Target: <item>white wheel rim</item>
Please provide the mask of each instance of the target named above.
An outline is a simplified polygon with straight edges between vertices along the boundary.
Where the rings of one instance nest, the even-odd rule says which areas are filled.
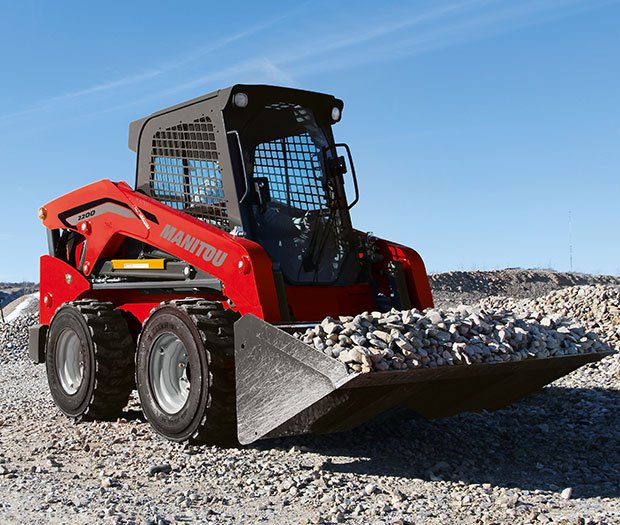
[[[60,383],[64,391],[69,395],[75,394],[80,388],[84,375],[84,363],[82,357],[80,338],[74,330],[67,328],[60,334],[57,345],[56,370]]]
[[[169,414],[176,414],[183,408],[189,396],[190,386],[189,362],[185,346],[175,334],[169,333],[164,333],[157,338],[151,347],[149,367],[150,380],[154,397],[162,410]]]

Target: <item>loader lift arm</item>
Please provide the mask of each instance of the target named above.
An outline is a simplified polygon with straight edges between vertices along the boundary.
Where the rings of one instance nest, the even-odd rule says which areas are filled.
[[[279,322],[280,315],[271,262],[263,249],[252,241],[234,236],[186,214],[175,210],[147,196],[135,192],[123,182],[115,183],[103,179],[45,204],[43,223],[50,230],[67,229],[80,233],[85,239],[82,256],[82,267],[76,269],[86,277],[90,276],[101,261],[110,260],[126,237],[142,241],[198,268],[221,281],[225,297],[233,303],[234,309],[242,313],[250,313],[271,322]],[[44,305],[41,319],[44,324],[49,321],[55,310]],[[42,289],[42,297],[51,290]]]

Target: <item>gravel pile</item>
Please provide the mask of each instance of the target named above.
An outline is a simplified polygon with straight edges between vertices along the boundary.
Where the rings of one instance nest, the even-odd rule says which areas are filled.
[[[522,309],[519,314],[501,304],[497,307],[489,304],[482,307],[461,306],[455,309],[428,309],[422,312],[415,309],[402,311],[392,310],[386,313],[366,312],[354,317],[326,318],[319,325],[294,335],[304,342],[345,364],[350,373],[423,368],[480,363],[492,363],[610,351],[610,347],[599,339],[597,334],[558,314],[545,315],[539,310]]]
[[[58,413],[49,396],[44,365],[33,366],[27,358],[26,327],[37,320],[32,316],[0,327],[0,523],[41,523],[161,525],[191,523],[348,524],[395,525],[414,524],[445,525],[457,522],[469,525],[514,524],[609,525],[620,523],[620,379],[606,375],[605,369],[584,367],[537,394],[503,410],[428,421],[406,412],[391,413],[375,423],[345,434],[275,439],[238,449],[185,446],[168,442],[153,435],[134,398],[123,417],[115,422],[85,422],[77,424]],[[563,296],[557,296],[558,310],[538,308],[545,318],[559,313],[606,337],[600,319],[614,322],[593,310],[602,301],[594,299],[589,311],[584,298],[581,317],[559,310]],[[508,302],[493,309],[520,310]],[[463,300],[455,294],[456,305]]]
[[[473,304],[492,296],[533,299],[563,288],[581,285],[620,285],[620,277],[601,275],[594,275],[558,272],[547,270],[504,269],[492,271],[473,271],[469,272],[459,271],[431,274],[429,278],[436,306],[444,308],[461,304]]]
[[[596,332],[611,345],[620,350],[620,286],[608,285],[595,285],[593,286],[578,286],[556,291],[539,298],[527,300],[518,300],[511,298],[505,298],[495,297],[484,300],[481,305],[490,308],[505,308],[520,312],[539,312],[544,315],[560,315],[570,318],[576,319],[588,329]]]
[[[522,300],[510,298],[494,297],[482,301],[481,306],[489,308],[506,308],[525,314],[532,311],[539,312],[544,315],[561,315],[578,320],[588,330],[595,333],[613,349],[620,351],[620,286],[610,285],[595,285],[593,286],[578,286],[555,291],[543,297]],[[589,374],[595,376],[599,385],[607,388],[616,386],[620,380],[620,354],[616,354],[606,358],[599,362],[588,365],[579,371],[579,375],[573,374],[559,380],[557,384],[567,386],[578,386],[584,375]]]
[[[22,361],[24,358],[24,352],[28,353],[28,327],[38,323],[38,312],[30,311],[10,322],[4,323],[0,323],[0,365],[17,361]]]

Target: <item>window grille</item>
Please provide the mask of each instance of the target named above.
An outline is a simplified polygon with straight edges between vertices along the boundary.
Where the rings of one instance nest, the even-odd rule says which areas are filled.
[[[173,208],[187,213],[219,228],[230,231],[230,224],[227,212],[222,177],[219,165],[213,125],[209,117],[202,117],[190,123],[182,123],[154,133],[150,166],[151,172],[150,187],[152,197]]]
[[[321,161],[321,151],[313,142],[309,134],[304,133],[260,144],[255,148],[255,160],[253,172],[254,177],[266,177],[269,182],[270,193],[273,200],[301,210],[315,210],[327,208],[327,202],[322,181],[323,173]]]
[[[287,102],[278,102],[265,106],[265,111],[256,122],[256,126],[276,123],[276,128],[285,136],[255,145],[250,157],[250,171],[254,179],[267,179],[271,201],[277,205],[279,220],[274,220],[273,214],[264,213],[257,206],[255,212],[258,239],[272,259],[278,262],[286,279],[293,283],[329,283],[337,281],[350,251],[348,232],[345,228],[346,210],[341,208],[342,197],[337,193],[335,176],[325,168],[328,140],[315,120],[311,109]]]

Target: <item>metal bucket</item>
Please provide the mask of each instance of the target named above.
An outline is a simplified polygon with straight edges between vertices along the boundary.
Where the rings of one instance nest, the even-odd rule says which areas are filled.
[[[499,363],[446,366],[435,368],[350,374],[343,363],[326,355],[282,330],[251,315],[245,315],[235,323],[235,353],[238,437],[241,444],[248,444],[262,438],[312,433],[329,433],[349,430],[394,407],[407,407],[427,418],[445,417],[462,412],[500,409],[587,363],[599,360],[612,352],[595,353]]]

